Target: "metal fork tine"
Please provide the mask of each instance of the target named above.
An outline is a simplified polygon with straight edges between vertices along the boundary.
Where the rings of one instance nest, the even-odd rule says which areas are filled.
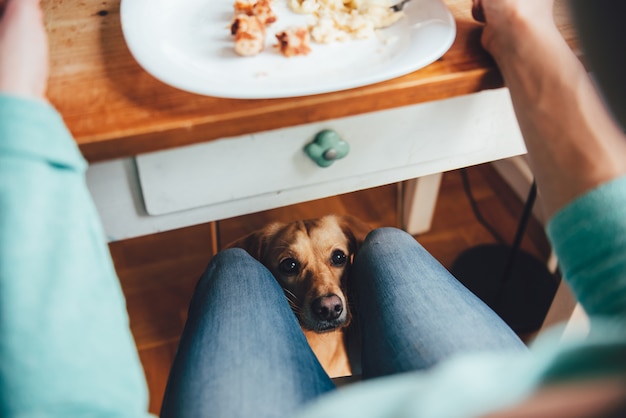
[[[407,3],[411,0],[402,0],[402,1],[392,6],[391,7],[392,10],[396,12],[402,11],[406,3]]]

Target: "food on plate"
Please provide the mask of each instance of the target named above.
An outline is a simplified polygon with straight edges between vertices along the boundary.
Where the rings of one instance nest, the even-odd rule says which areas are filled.
[[[300,55],[306,55],[311,51],[310,44],[310,37],[308,29],[304,27],[292,27],[280,32],[275,35],[278,41],[278,47],[280,51],[284,56],[289,57]]]
[[[236,0],[234,4],[234,9],[235,15],[244,14],[250,16],[256,16],[263,24],[268,25],[276,21],[277,18],[272,9],[271,4],[271,0],[259,0],[255,2],[252,2],[244,0]]]
[[[265,43],[265,25],[261,22],[257,16],[249,16],[243,13],[236,16],[232,22],[231,27],[231,34],[235,36],[234,48],[236,53],[242,56],[253,56],[258,54],[264,49]]]
[[[292,12],[312,15],[312,23],[305,27],[297,27],[281,30],[275,34],[280,52],[287,57],[306,55],[311,52],[310,41],[327,44],[333,42],[369,38],[375,34],[376,30],[390,26],[402,18],[404,12],[393,10],[391,0],[285,0]],[[253,56],[264,50],[266,26],[277,21],[277,17],[272,8],[271,0],[235,0],[234,7],[235,17],[231,25],[231,32],[235,37],[235,52],[243,56]]]
[[[317,12],[321,6],[321,2],[318,2],[318,0],[288,0],[288,5],[291,10],[297,13],[304,14],[311,14]]]
[[[390,0],[288,0],[290,9],[297,13],[305,13],[314,15],[314,22],[309,28],[313,41],[320,43],[329,43],[337,41],[345,41],[351,39],[364,39],[373,36],[376,30],[390,26],[399,20],[405,14],[401,11],[395,11]]]

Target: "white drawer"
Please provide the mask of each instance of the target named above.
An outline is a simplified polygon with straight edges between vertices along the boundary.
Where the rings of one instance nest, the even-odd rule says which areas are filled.
[[[151,215],[159,215],[248,198],[260,195],[279,194],[292,189],[325,184],[331,187],[334,183],[379,176],[383,185],[386,172],[402,170],[428,162],[450,160],[479,152],[485,148],[489,139],[508,130],[514,120],[505,90],[498,90],[436,102],[428,103],[277,130],[218,140],[207,143],[147,154],[136,157],[141,188],[147,212]],[[322,129],[332,129],[351,145],[347,157],[326,168],[318,167],[302,150]]]
[[[251,135],[215,141],[200,145],[92,164],[87,173],[87,182],[110,240],[124,239],[232,217],[430,175],[458,168],[506,158],[526,152],[506,88],[447,100]],[[348,156],[327,168],[318,167],[301,151],[318,131],[327,128],[336,130],[351,144],[351,150]]]

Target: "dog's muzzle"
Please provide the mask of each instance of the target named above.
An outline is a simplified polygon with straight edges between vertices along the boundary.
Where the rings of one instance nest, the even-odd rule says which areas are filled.
[[[311,304],[311,310],[316,322],[315,326],[313,327],[315,331],[320,332],[329,331],[340,327],[344,324],[346,317],[343,302],[339,296],[335,294],[329,294],[315,299]]]

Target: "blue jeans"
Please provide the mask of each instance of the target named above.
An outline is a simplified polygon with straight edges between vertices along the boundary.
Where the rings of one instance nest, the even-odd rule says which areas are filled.
[[[198,284],[191,303],[188,320],[173,364],[161,412],[161,417],[291,417],[305,403],[333,389],[334,385],[315,358],[280,287],[270,272],[243,250],[230,248],[214,257]],[[483,350],[525,349],[524,344],[500,318],[453,277],[410,235],[394,228],[381,228],[370,233],[355,259],[352,274],[356,310],[361,330],[363,378],[369,378],[427,368],[457,353]]]

